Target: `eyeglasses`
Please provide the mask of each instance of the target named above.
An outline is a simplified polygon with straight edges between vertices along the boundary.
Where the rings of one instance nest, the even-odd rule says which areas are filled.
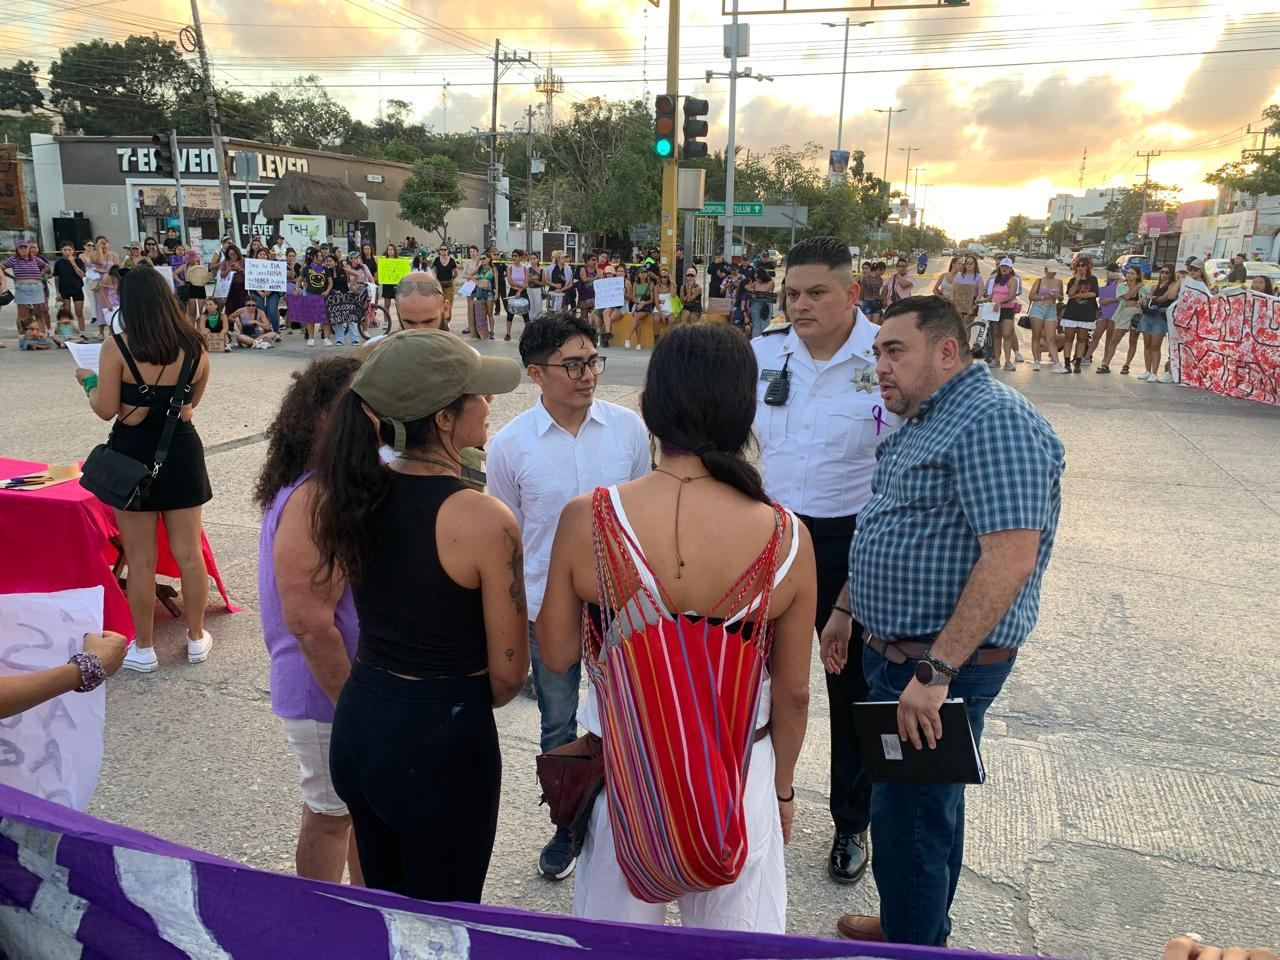
[[[396,297],[409,296],[415,291],[424,296],[437,295],[442,295],[442,290],[436,281],[418,281],[402,280],[396,284]]]
[[[696,272],[691,271],[686,273],[686,277],[687,277],[691,278],[696,277]]]
[[[585,376],[585,371],[589,368],[594,375],[598,376],[602,374],[606,365],[606,357],[596,355],[584,361],[580,359],[572,359],[560,364],[544,363],[537,364],[543,367],[556,367],[563,368],[570,380],[582,380]]]

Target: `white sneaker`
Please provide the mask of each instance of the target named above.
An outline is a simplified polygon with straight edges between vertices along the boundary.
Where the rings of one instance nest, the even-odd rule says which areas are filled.
[[[306,339],[306,345],[309,347],[313,347],[316,345],[316,341],[314,337]]]
[[[1163,383],[1173,383],[1174,381],[1172,375],[1168,372],[1164,372],[1157,378],[1156,378],[1158,382]]]
[[[1015,352],[1015,359],[1017,363],[1021,363],[1025,362],[1023,355],[1019,352]]]
[[[195,664],[204,662],[207,658],[214,639],[207,630],[203,630],[200,640],[192,640],[188,634],[187,647],[188,663]]]
[[[1066,374],[1070,373],[1067,367],[1059,363],[1051,366],[1051,372],[1058,374]]]
[[[642,350],[642,346],[638,341],[635,345],[635,349],[636,351],[640,351]]]
[[[143,673],[155,672],[158,668],[158,660],[154,647],[140,648],[136,642],[130,644],[123,659],[122,666],[127,669]]]
[[[629,339],[624,341],[623,348],[628,350],[632,348],[632,344]]]
[[[1156,382],[1158,379],[1154,373],[1146,372],[1141,374],[1138,379],[1145,382]]]
[[[270,341],[260,340],[255,343],[254,348],[257,349],[263,349],[261,350],[271,349],[273,345]]]
[[[1015,366],[1013,361],[1006,361],[1003,368],[1006,372],[1015,370]]]
[[[1033,371],[1038,372],[1041,370],[1041,364],[1039,361],[1035,361],[1033,365]]]
[[[228,353],[232,352],[232,347],[229,341],[224,346],[223,352]]]
[[[333,340],[327,337],[322,340],[323,345],[330,347],[336,346]]]

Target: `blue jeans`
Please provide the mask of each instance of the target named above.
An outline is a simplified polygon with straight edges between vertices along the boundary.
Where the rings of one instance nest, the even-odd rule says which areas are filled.
[[[283,294],[279,292],[268,292],[265,296],[255,293],[253,298],[258,307],[267,314],[273,333],[279,333],[279,304]]]
[[[751,334],[752,338],[760,336],[771,321],[773,305],[771,301],[753,299],[750,303],[751,321]]]
[[[563,674],[555,673],[541,663],[534,631],[534,624],[529,622],[529,636],[532,670],[541,721],[540,745],[542,753],[572,742],[578,737],[576,715],[578,705],[581,670],[581,661],[576,662]]]
[[[964,785],[916,785],[876,782],[873,787],[871,806],[872,867],[880,899],[880,917],[883,934],[889,942],[941,947],[951,931],[950,910],[963,862],[964,812]],[[949,697],[964,699],[976,742],[980,741],[986,712],[1002,688],[1014,665],[1012,661],[965,667],[950,685]],[[868,647],[863,647],[863,666],[872,701],[896,701],[914,675],[917,660],[896,665]]]

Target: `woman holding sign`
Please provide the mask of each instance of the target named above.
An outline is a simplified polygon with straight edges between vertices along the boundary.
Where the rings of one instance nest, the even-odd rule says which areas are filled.
[[[229,315],[242,308],[246,300],[246,290],[244,284],[244,262],[239,248],[234,243],[227,246],[218,267],[219,286],[226,288],[223,296],[225,312]]]
[[[384,283],[380,285],[384,312],[386,313],[389,331],[391,322],[391,309],[395,301],[396,289],[396,283]],[[384,253],[384,258],[393,259],[400,259],[399,248],[393,243],[388,243]],[[375,269],[375,278],[377,273]]]
[[[253,300],[257,307],[266,314],[272,332],[278,335],[279,331],[279,304],[283,293],[277,289],[255,289],[252,294]],[[269,249],[265,247],[260,247],[254,256],[254,260],[258,263],[276,264]],[[254,270],[255,276],[260,278],[258,282],[262,282],[271,278],[265,277],[266,269],[261,272]]]

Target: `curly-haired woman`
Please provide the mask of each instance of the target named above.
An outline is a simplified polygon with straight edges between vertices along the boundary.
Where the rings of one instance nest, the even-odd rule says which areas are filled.
[[[295,865],[299,876],[341,883],[344,865],[350,865],[352,883],[363,882],[351,835],[351,816],[334,789],[329,770],[329,748],[334,706],[349,675],[358,637],[358,624],[350,586],[340,574],[315,578],[319,557],[313,538],[311,522],[315,486],[311,476],[317,438],[325,432],[334,402],[345,393],[361,362],[355,355],[321,358],[296,375],[273,423],[267,428],[268,452],[253,498],[264,514],[259,547],[259,593],[264,639],[270,658],[270,686],[273,711],[280,717],[299,765],[303,802]]]

